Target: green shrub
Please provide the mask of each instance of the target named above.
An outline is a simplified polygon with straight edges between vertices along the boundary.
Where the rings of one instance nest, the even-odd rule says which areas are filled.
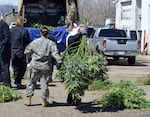
[[[144,96],[145,96],[145,94],[144,90],[139,88],[131,82],[129,81],[121,81],[117,84],[113,86],[115,87],[111,88],[108,92],[106,92],[102,98],[103,99],[101,99],[97,101],[94,102],[100,104],[105,108],[106,107],[108,107],[118,109],[124,109],[122,108],[133,109],[141,109],[150,108],[150,101],[146,100]]]
[[[19,93],[10,88],[3,85],[0,85],[0,103],[12,101],[17,101],[15,100],[21,99],[21,97]]]

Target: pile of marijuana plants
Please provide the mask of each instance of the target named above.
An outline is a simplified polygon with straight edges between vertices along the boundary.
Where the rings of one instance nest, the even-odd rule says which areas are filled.
[[[103,80],[107,79],[106,74],[107,70],[106,65],[107,63],[105,58],[103,55],[96,53],[92,53],[88,47],[87,44],[86,40],[86,36],[84,36],[83,35],[81,44],[77,48],[71,49],[73,51],[71,52],[67,50],[63,53],[63,64],[60,70],[58,71],[57,76],[59,78],[63,78],[65,87],[70,94],[71,94],[73,98],[79,99],[81,98],[79,97],[84,95],[84,92],[92,82],[93,81],[97,79],[98,80]]]
[[[0,85],[0,103],[12,101],[15,101],[22,98],[20,94],[12,89],[12,88],[7,87],[3,85]]]
[[[103,105],[102,106],[103,108],[107,108],[122,109],[126,108],[129,109],[145,109],[150,108],[150,101],[145,99],[144,95],[145,96],[146,95],[143,89],[138,88],[137,86],[130,81],[122,81],[124,80],[121,81],[115,85],[109,90],[104,94],[104,96],[98,101],[97,99],[97,104]]]

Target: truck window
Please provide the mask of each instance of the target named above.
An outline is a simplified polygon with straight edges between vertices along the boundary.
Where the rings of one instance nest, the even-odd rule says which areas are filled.
[[[93,38],[96,31],[97,30],[93,30],[90,36],[90,38]]]
[[[93,34],[94,29],[89,27],[86,28],[88,29],[86,29],[88,33],[88,38],[91,38]]]
[[[101,29],[100,34],[99,32],[99,37],[127,37],[126,32],[124,30],[110,29]]]

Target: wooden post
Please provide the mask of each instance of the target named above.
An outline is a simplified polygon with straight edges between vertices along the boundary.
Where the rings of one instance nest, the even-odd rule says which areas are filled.
[[[144,30],[144,37],[143,46],[142,55],[146,54],[145,53],[146,45],[147,47],[146,40],[146,30]]]
[[[23,5],[22,12],[22,16],[23,20],[22,25],[23,26],[25,22],[24,19],[25,21],[25,5]]]

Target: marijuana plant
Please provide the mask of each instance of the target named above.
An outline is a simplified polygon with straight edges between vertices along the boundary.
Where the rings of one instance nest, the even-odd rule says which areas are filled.
[[[101,80],[105,80],[106,78],[106,71],[107,73],[106,63],[107,63],[105,58],[103,55],[96,53],[92,53],[88,47],[87,45],[86,36],[83,36],[82,39],[81,43],[78,48],[71,49],[72,51],[66,50],[63,54],[63,64],[57,75],[58,78],[63,78],[65,87],[66,88],[68,92],[73,98],[74,99],[79,99],[81,98],[79,97],[84,95],[84,92],[92,82],[92,81],[97,79]]]

